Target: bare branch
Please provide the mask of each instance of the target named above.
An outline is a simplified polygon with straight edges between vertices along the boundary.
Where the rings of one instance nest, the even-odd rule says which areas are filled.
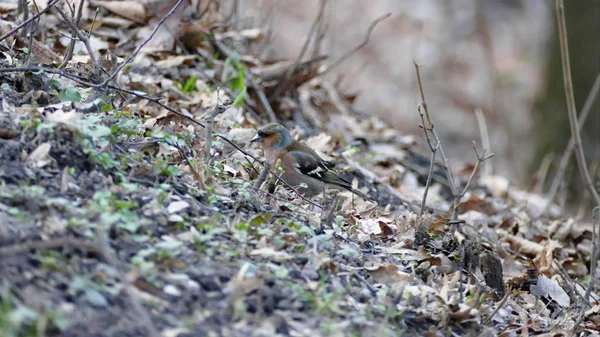
[[[600,212],[600,207],[595,207],[592,212],[593,218],[592,241],[592,250],[590,258],[590,280],[587,288],[583,298],[585,304],[586,302],[589,306],[589,297],[593,288],[595,284],[596,278],[596,267],[598,260],[600,257],[600,221],[599,216],[600,218],[599,210]],[[585,313],[587,306],[583,304],[582,305],[579,316],[573,327],[570,336],[575,336],[577,330],[579,326],[585,318]]]
[[[77,35],[76,31],[72,31],[71,40],[68,47],[62,62],[58,67],[60,69],[64,68],[72,58],[76,40]],[[77,12],[73,15],[73,19],[75,27],[79,27],[82,15],[83,7],[85,0],[80,0]]]
[[[429,188],[431,184],[434,169],[435,165],[435,160],[438,148],[440,143],[439,142],[432,148],[431,149],[431,154],[430,165],[429,169],[426,183],[420,210],[419,216],[422,216],[424,214],[425,206],[427,198]]]
[[[600,197],[598,193],[595,189],[589,173],[583,151],[579,127],[577,121],[575,101],[571,73],[568,46],[567,32],[563,0],[556,0],[556,7],[560,45],[564,84],[566,97],[569,122],[574,143],[574,147],[580,174],[584,185],[592,197],[596,206],[600,206]]]
[[[433,137],[433,141],[439,143],[439,149],[445,169],[447,177],[448,183],[451,189],[453,194],[457,194],[457,189],[449,165],[448,161],[436,131],[434,125],[431,120],[423,89],[419,70],[420,66],[415,62],[414,62],[417,78],[421,99],[420,105],[425,113],[426,123],[422,126],[429,131]]]
[[[174,14],[177,9],[184,0],[178,0],[176,4],[172,8],[158,23],[148,38],[138,46],[134,52],[106,79],[100,84],[94,84],[90,86],[97,88],[104,87],[112,80],[123,70],[125,66],[132,62],[133,60],[141,50],[154,36],[158,30],[163,25],[167,18]]]
[[[361,43],[352,49],[347,52],[337,60],[330,65],[316,76],[322,76],[334,69],[338,66],[348,58],[368,44],[372,32],[377,25],[377,24],[391,16],[391,13],[387,13],[375,19],[369,26],[366,33],[365,37]]]
[[[475,109],[475,114],[478,124],[480,132],[480,136],[483,148],[488,149],[490,152],[491,150],[490,140],[486,121],[485,116],[481,108]],[[484,175],[491,175],[493,172],[493,168],[490,160],[489,162],[485,163],[484,168]]]
[[[275,91],[271,95],[271,97],[276,97],[284,90],[286,86],[285,84],[289,79],[294,72],[298,65],[302,60],[304,56],[307,51],[314,34],[319,24],[322,19],[328,0],[320,0],[320,4],[318,12],[316,17],[310,29],[305,42],[293,66],[290,67],[283,78],[277,83]]]
[[[50,9],[60,1],[61,0],[53,0],[53,1],[49,3],[47,7],[40,11],[36,14],[24,21],[20,24],[1,36],[0,37],[0,42],[1,42],[15,33],[20,29],[38,18]]]
[[[571,158],[575,145],[573,136],[572,134],[569,142],[561,158],[557,172],[548,193],[546,197],[547,202],[544,208],[540,214],[540,216],[546,213],[548,208],[556,196],[557,192],[564,177],[566,170]],[[579,128],[582,128],[600,91],[600,73],[596,78],[596,79],[587,97],[579,116],[578,123]]]

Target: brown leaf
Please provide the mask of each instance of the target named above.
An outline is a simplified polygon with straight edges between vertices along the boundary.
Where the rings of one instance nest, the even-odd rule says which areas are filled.
[[[381,236],[385,236],[386,237],[391,236],[394,234],[392,229],[384,222],[383,221],[379,221],[379,226],[381,230]]]
[[[89,2],[93,6],[97,6],[102,7],[118,15],[138,23],[143,24],[146,22],[147,13],[144,7],[140,2],[135,0],[115,1],[101,1],[93,0]]]
[[[410,284],[414,280],[412,276],[408,274],[401,272],[396,265],[384,265],[373,268],[365,268],[369,274],[372,279],[377,283],[382,283],[387,285],[401,283]]]

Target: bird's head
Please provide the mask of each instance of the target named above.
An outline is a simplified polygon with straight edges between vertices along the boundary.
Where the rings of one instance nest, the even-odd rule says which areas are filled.
[[[279,150],[285,148],[292,143],[293,139],[291,135],[287,129],[283,126],[279,124],[275,123],[271,123],[265,125],[260,128],[255,136],[251,140],[251,142],[261,142],[265,149]]]

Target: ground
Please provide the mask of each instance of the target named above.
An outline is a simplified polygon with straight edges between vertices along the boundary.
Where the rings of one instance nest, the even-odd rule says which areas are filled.
[[[468,184],[473,165],[451,168],[457,185],[454,190],[443,164],[429,165],[431,154],[418,151],[414,144],[425,140],[404,135],[378,119],[352,111],[353,97],[341,94],[334,85],[317,77],[317,67],[310,62],[285,75],[293,62],[266,65],[249,52],[260,42],[261,31],[232,29],[216,9],[200,15],[189,7],[160,21],[175,3],[171,1],[160,14],[130,21],[113,14],[115,10],[99,2],[98,26],[85,49],[77,51],[62,70],[58,68],[72,32],[54,9],[41,16],[38,26],[46,29],[45,40],[11,35],[0,40],[4,57],[0,62],[0,269],[1,281],[0,336],[425,336],[566,335],[571,329],[582,335],[598,334],[598,284],[589,286],[592,249],[592,222],[584,209],[578,217],[570,217],[557,204],[545,207],[546,199],[510,185],[505,178],[479,174]],[[325,204],[319,196],[307,201],[283,186],[271,175],[260,185],[263,155],[260,147],[248,142],[260,125],[274,119],[290,128],[293,134],[333,164],[338,172],[374,200],[365,200],[349,192],[330,190]],[[175,33],[183,43],[173,46],[171,35],[150,37],[152,29],[167,27],[189,14],[196,25]],[[133,51],[145,41],[150,42],[142,54]],[[6,12],[15,27],[16,8]],[[270,97],[280,86],[286,87],[277,98]],[[106,53],[107,45],[121,55]],[[131,57],[132,65],[118,68]],[[115,80],[102,84],[114,72]],[[0,26],[2,35],[11,29]]]

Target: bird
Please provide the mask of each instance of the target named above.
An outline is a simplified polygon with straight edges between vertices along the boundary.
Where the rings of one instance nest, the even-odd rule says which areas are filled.
[[[293,138],[288,130],[280,124],[276,123],[269,123],[259,128],[256,135],[249,141],[253,143],[261,143],[265,153],[266,159],[272,166],[279,162],[283,172],[280,177],[284,181],[298,192],[309,198],[324,192],[326,186],[345,189],[368,200],[373,200],[363,193],[353,188],[351,182],[340,177],[331,167],[331,165],[324,160],[311,148]]]

